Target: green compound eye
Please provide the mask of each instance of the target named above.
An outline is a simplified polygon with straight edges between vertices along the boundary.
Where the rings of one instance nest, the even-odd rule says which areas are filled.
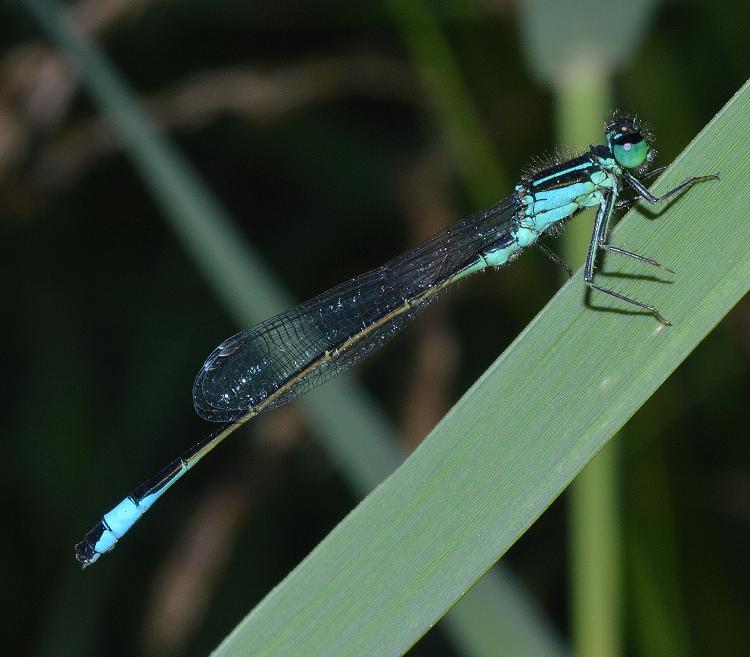
[[[645,139],[637,132],[632,133],[616,135],[612,141],[611,148],[614,156],[619,164],[628,169],[634,169],[642,166],[648,157],[649,148]]]

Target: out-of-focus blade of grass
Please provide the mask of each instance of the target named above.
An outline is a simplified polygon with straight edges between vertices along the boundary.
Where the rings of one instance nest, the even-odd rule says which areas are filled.
[[[130,157],[180,239],[229,312],[241,327],[259,321],[292,304],[291,300],[278,284],[191,167],[161,134],[139,107],[132,94],[102,54],[68,20],[55,3],[44,0],[27,0],[26,4],[43,27],[76,67],[85,86],[117,133]],[[394,430],[360,387],[351,380],[330,382],[301,401],[308,417],[333,460],[337,462],[355,491],[363,496],[395,469],[401,459]],[[476,646],[475,656],[495,653],[479,650],[481,642],[468,640],[481,636],[489,646],[505,642],[509,631],[526,638],[523,649],[517,639],[517,654],[561,656],[564,651],[554,631],[526,597],[518,594],[519,587],[505,587],[501,582],[506,576],[500,573],[489,573],[474,605],[449,618],[448,631],[458,636],[462,646]],[[464,604],[473,605],[470,595]]]
[[[491,150],[491,142],[482,126],[480,117],[467,89],[446,37],[437,20],[422,0],[389,0],[387,4],[394,23],[399,29],[430,100],[442,132],[446,137],[461,171],[461,178],[472,198],[479,205],[487,205],[497,200],[499,190],[509,190],[515,182],[507,180],[497,159]]]
[[[720,171],[723,179],[703,184],[667,206],[653,221],[634,210],[613,233],[613,243],[658,256],[678,271],[672,285],[644,278],[640,262],[618,263],[617,287],[625,294],[648,298],[675,323],[670,328],[597,294],[587,304],[580,273],[572,279],[460,401],[402,466],[372,493],[237,627],[213,655],[357,656],[402,654],[439,619],[525,530],[750,288],[750,154],[745,146],[750,138],[750,85],[746,83],[653,187],[658,195],[692,174]]]
[[[568,654],[567,649],[560,640],[556,640],[557,633],[548,620],[540,614],[536,604],[526,589],[509,568],[502,568],[499,564],[486,573],[449,612],[441,622],[441,627],[447,624],[451,629],[451,639],[460,650],[459,655],[485,655],[494,657],[500,654],[514,657],[524,655],[539,657]]]
[[[521,22],[527,57],[535,73],[555,92],[559,144],[563,149],[571,145],[600,143],[601,133],[592,133],[611,109],[610,79],[620,65],[635,52],[654,7],[652,0],[623,3],[616,0],[564,0],[554,3],[537,0],[525,0],[521,4]],[[612,441],[580,474],[570,492],[569,503],[571,633],[574,654],[614,657],[623,653],[623,578],[620,488],[620,437],[619,441]],[[583,263],[591,237],[591,224],[586,222],[573,222],[564,236],[562,251],[566,260],[576,267]]]

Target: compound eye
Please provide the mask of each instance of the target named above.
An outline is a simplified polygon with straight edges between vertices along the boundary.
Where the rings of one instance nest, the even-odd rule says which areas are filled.
[[[618,163],[624,167],[630,169],[635,169],[643,165],[647,161],[649,149],[647,142],[640,133],[636,131],[631,132],[625,132],[615,135],[612,140],[612,148],[613,154]]]

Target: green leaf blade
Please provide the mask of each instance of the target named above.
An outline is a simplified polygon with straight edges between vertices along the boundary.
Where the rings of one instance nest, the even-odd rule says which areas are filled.
[[[421,637],[538,517],[591,458],[750,288],[750,168],[744,146],[750,138],[750,95],[747,83],[654,187],[657,194],[689,176],[721,171],[722,181],[704,183],[671,204],[652,221],[633,215],[615,231],[612,242],[657,257],[678,271],[671,285],[652,281],[639,263],[608,259],[608,269],[634,278],[615,277],[618,291],[655,303],[676,325],[666,328],[650,317],[619,308],[614,300],[596,294],[588,307],[580,275],[573,278],[461,400],[406,462],[367,498],[247,617],[217,650],[215,655],[399,655]]]

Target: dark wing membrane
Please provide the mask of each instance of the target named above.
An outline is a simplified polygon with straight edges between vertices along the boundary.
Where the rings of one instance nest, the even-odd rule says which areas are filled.
[[[212,352],[197,375],[193,388],[195,410],[204,420],[234,422],[251,410],[262,412],[286,403],[324,382],[346,371],[398,333],[437,295],[430,292],[476,258],[477,254],[496,242],[509,239],[512,216],[519,206],[512,195],[492,208],[471,215],[382,266],[339,285],[318,296],[227,339]]]

